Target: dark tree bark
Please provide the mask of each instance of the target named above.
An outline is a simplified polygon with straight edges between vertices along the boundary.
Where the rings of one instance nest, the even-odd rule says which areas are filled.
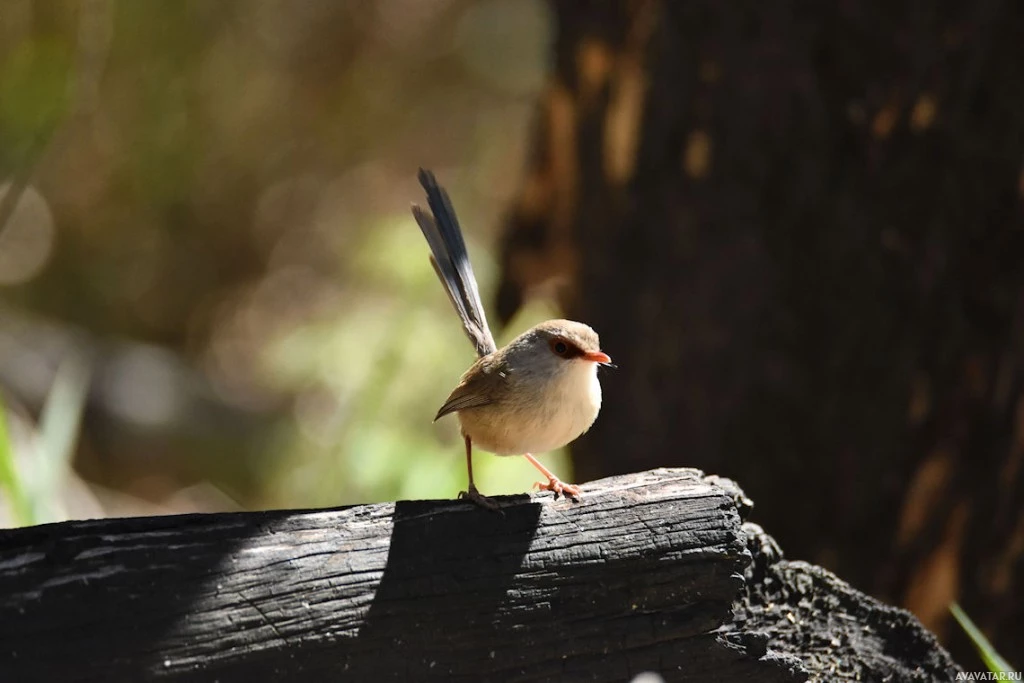
[[[665,465],[691,465],[741,478],[759,505],[755,516],[792,552],[825,565],[864,589],[912,608],[929,627],[951,636],[946,605],[958,599],[1012,659],[1024,639],[1024,218],[1022,214],[1024,131],[1024,4],[1009,2],[888,3],[880,0],[772,3],[622,1],[554,4],[558,27],[552,78],[539,107],[533,161],[506,230],[498,311],[506,321],[530,289],[558,276],[566,315],[592,324],[621,369],[604,375],[605,401],[599,421],[572,450],[580,479]]]
[[[253,681],[397,680],[626,681],[641,671],[659,671],[669,681],[950,681],[959,668],[909,613],[880,605],[817,567],[781,560],[777,547],[758,527],[741,523],[749,502],[733,483],[692,470],[663,470],[593,482],[581,504],[553,500],[550,495],[506,497],[500,515],[457,501],[408,501],[325,511],[245,513],[73,522],[0,532],[0,669],[4,681]]]

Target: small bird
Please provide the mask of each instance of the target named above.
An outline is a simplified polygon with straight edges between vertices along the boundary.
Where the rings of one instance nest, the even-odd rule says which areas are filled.
[[[413,203],[412,212],[431,249],[431,262],[480,358],[467,370],[437,413],[434,421],[450,413],[457,413],[465,443],[469,488],[458,496],[494,510],[496,504],[478,491],[473,481],[472,446],[500,455],[522,455],[548,479],[546,483],[537,482],[536,487],[579,500],[579,487],[561,481],[532,455],[563,447],[588,430],[599,413],[602,397],[597,371],[599,365],[614,367],[609,356],[600,349],[598,333],[583,323],[559,319],[539,323],[498,350],[488,326],[478,288],[456,215],[446,191],[438,185],[433,173],[420,169],[418,177],[427,195],[430,214]]]

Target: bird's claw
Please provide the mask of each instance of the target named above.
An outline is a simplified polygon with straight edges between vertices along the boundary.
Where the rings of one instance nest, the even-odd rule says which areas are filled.
[[[575,485],[565,483],[556,478],[552,477],[547,483],[535,482],[534,487],[540,490],[544,490],[553,492],[556,498],[561,495],[578,502],[581,496],[581,492],[579,487]]]
[[[465,500],[471,502],[480,507],[491,511],[500,512],[500,508],[496,501],[480,493],[475,486],[471,486],[465,491],[460,491],[458,495],[458,500]]]

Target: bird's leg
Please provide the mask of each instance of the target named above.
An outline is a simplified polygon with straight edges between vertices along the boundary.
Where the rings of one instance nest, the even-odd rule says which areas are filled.
[[[471,439],[468,435],[464,435],[466,453],[468,476],[468,489],[459,493],[458,499],[463,500],[468,500],[483,508],[494,511],[500,510],[496,502],[480,493],[477,489],[473,480],[472,459],[472,443]]]
[[[548,490],[554,492],[556,498],[560,495],[579,501],[581,494],[579,487],[574,485],[563,483],[549,470],[534,457],[531,454],[527,453],[523,456],[540,471],[548,480],[547,484],[540,482],[536,482],[535,486],[542,490]]]

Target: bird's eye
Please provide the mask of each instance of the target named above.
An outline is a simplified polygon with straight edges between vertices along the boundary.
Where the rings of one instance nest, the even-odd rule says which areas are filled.
[[[566,343],[562,341],[555,341],[552,347],[555,353],[559,355],[565,355],[568,351],[568,347]]]

